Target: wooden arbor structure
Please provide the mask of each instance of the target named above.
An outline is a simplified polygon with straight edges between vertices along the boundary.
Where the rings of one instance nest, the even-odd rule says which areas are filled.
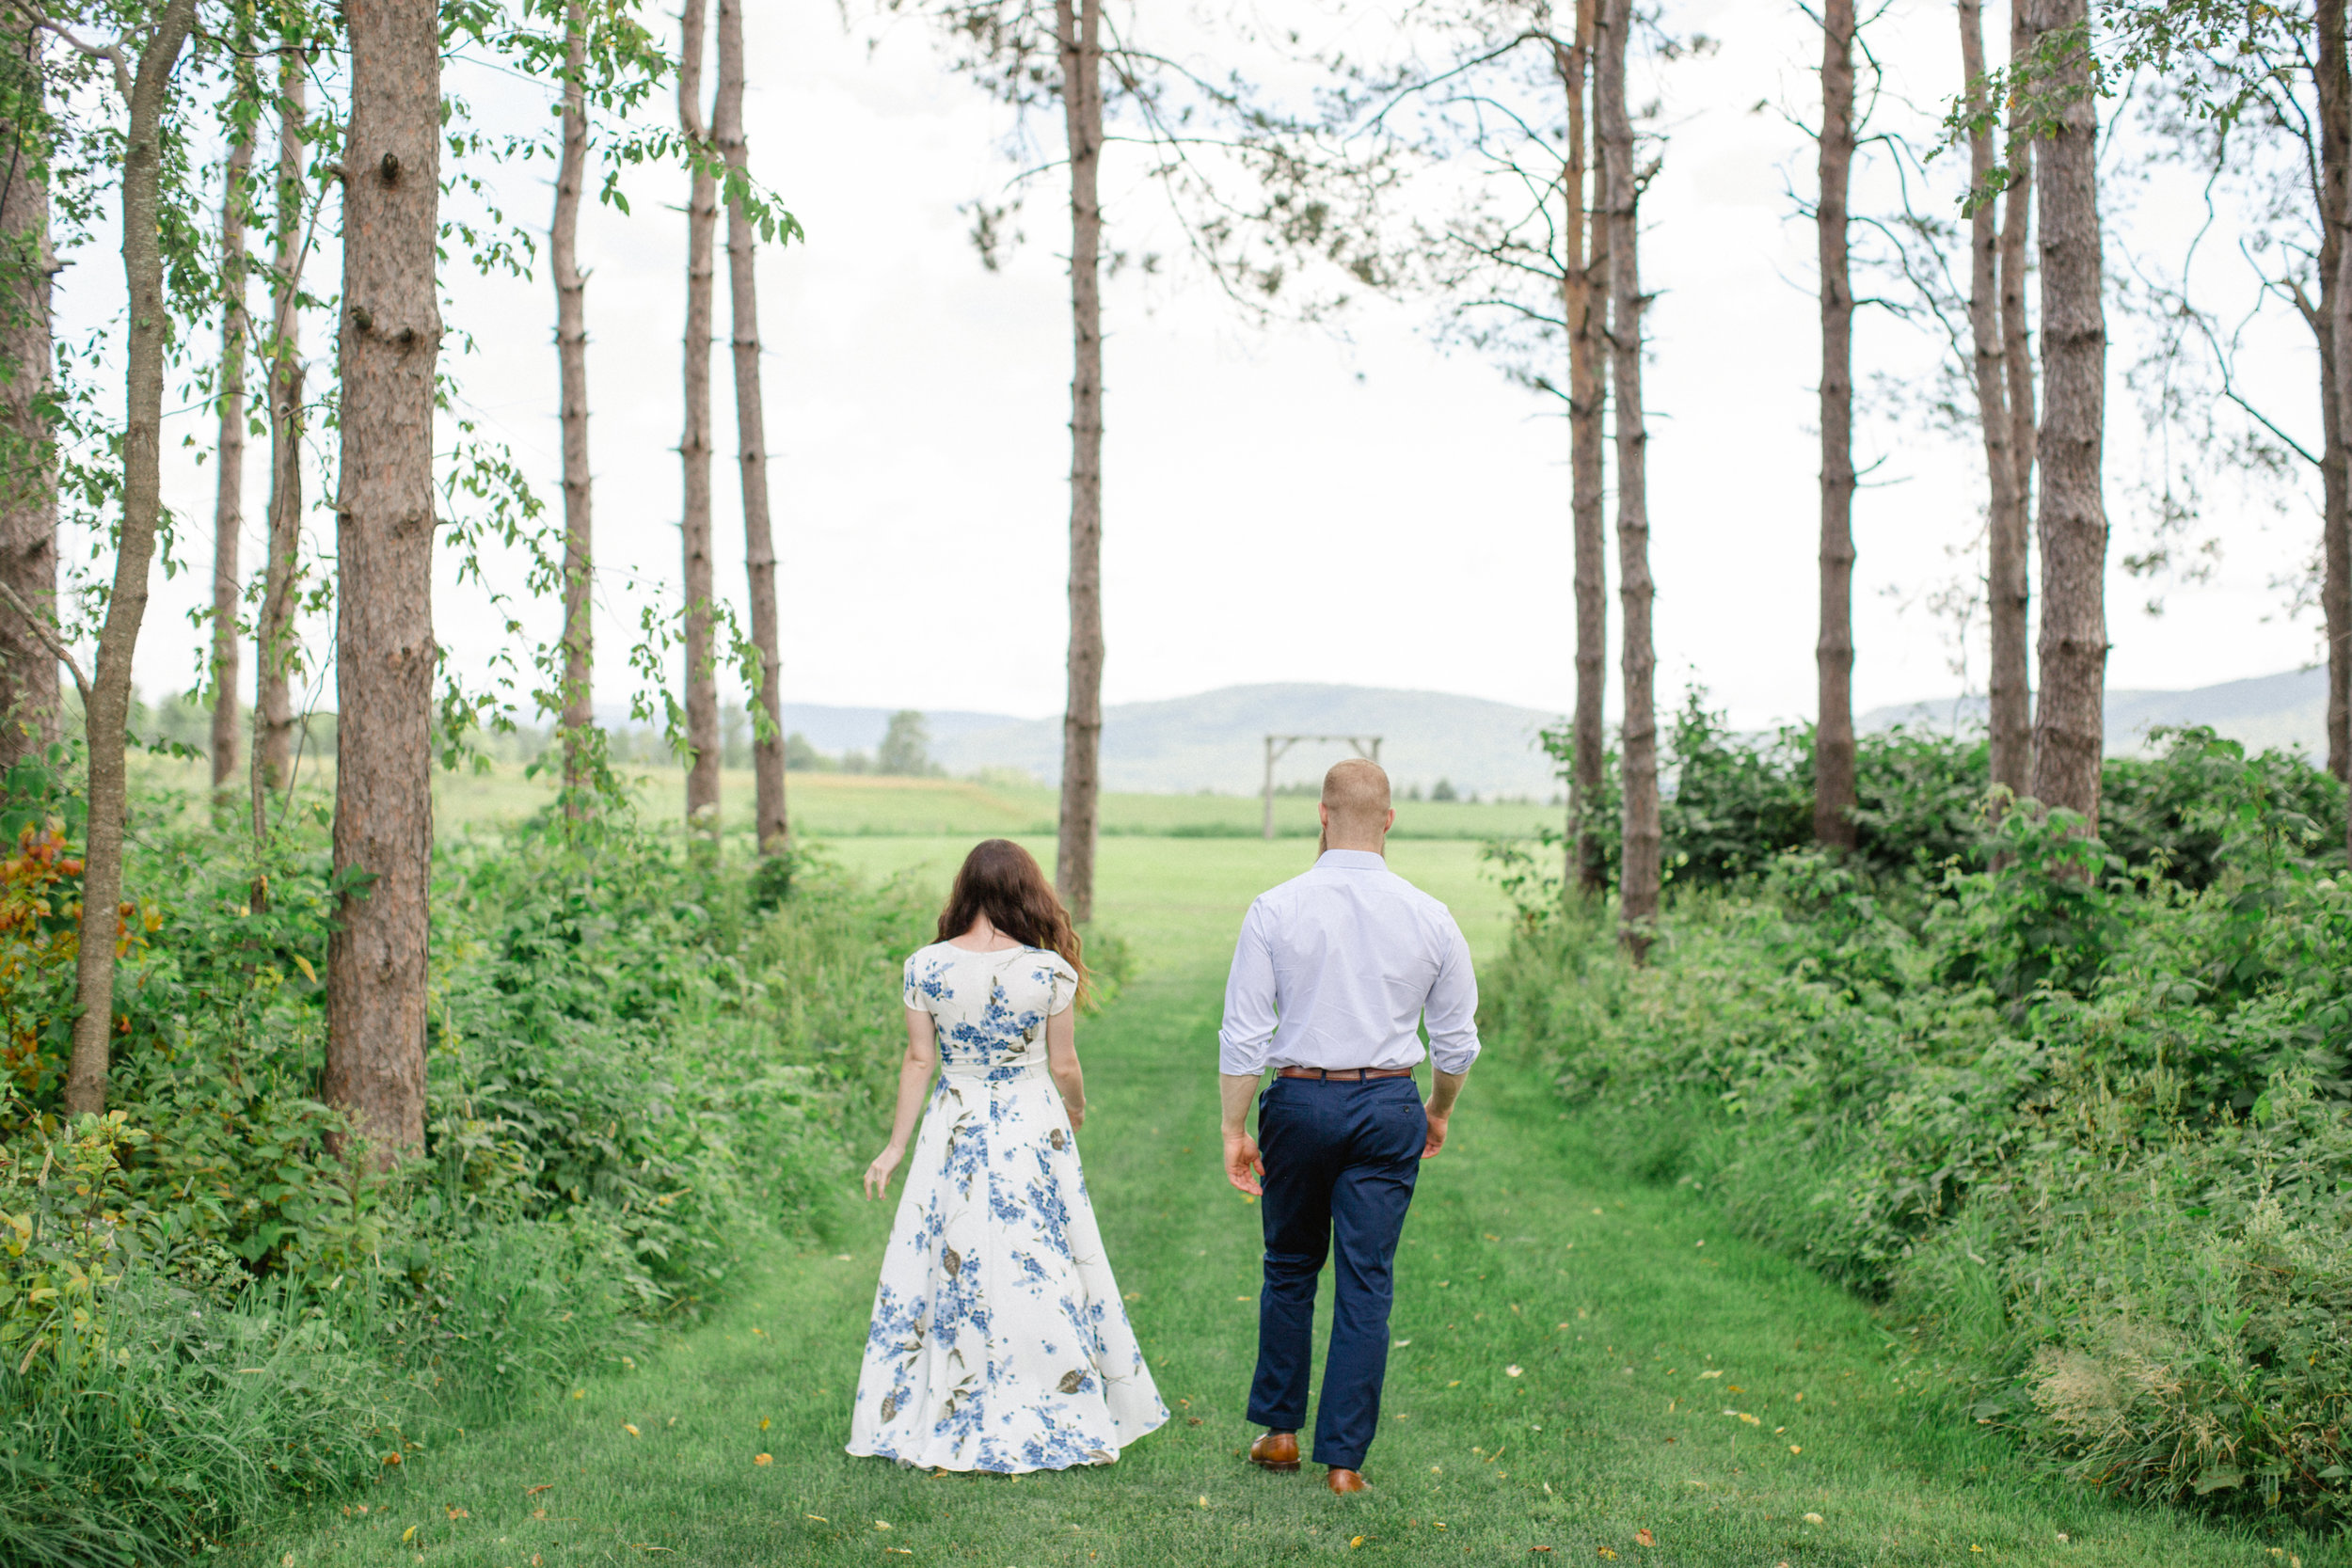
[[[1294,746],[1301,742],[1345,743],[1359,756],[1377,764],[1383,736],[1376,735],[1286,735],[1269,734],[1264,736],[1265,751],[1263,793],[1263,837],[1269,842],[1275,838],[1274,813],[1274,771],[1277,761]]]

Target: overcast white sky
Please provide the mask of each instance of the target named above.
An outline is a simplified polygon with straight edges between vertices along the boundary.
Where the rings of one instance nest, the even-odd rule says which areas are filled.
[[[749,8],[754,163],[808,229],[807,244],[761,255],[764,357],[790,700],[1053,714],[1061,706],[1070,354],[1061,214],[1047,188],[1030,203],[1027,244],[1002,274],[978,265],[957,204],[1003,191],[1005,115],[946,72],[920,30],[901,24],[871,53],[821,0]],[[1347,333],[1245,328],[1212,287],[1179,268],[1157,280],[1124,277],[1107,289],[1106,698],[1152,700],[1244,681],[1329,681],[1454,690],[1561,710],[1573,693],[1565,428],[1549,407],[1470,353],[1432,349],[1419,307],[1360,310]],[[1661,702],[1697,679],[1744,725],[1805,714],[1812,705],[1817,509],[1812,235],[1785,193],[1811,184],[1809,143],[1762,102],[1801,107],[1812,96],[1819,35],[1792,3],[1679,0],[1672,20],[1722,39],[1713,55],[1643,70],[1673,135],[1645,209],[1650,317],[1651,499]],[[628,181],[635,216],[595,211],[584,231],[600,587],[599,702],[622,701],[640,581],[676,593],[683,232],[676,172],[641,169]],[[1922,603],[1978,529],[1982,487],[1970,447],[1880,420],[1862,438],[1887,460],[1858,504],[1856,700],[1861,706],[1952,691],[1949,636]],[[2315,519],[2250,506],[2225,519],[2222,567],[2212,583],[2172,590],[2161,621],[2138,612],[2146,589],[2118,577],[2111,594],[2114,686],[2186,686],[2292,668],[2312,657],[2312,626],[2287,618],[2274,579],[2309,556]],[[457,280],[453,325],[475,334],[480,354],[453,363],[469,402],[554,501],[558,444],[549,285]],[[1957,75],[1947,0],[1898,0],[1876,40],[1893,93],[1932,109]],[[209,594],[201,565],[158,586],[136,667],[147,689],[187,685],[199,636],[183,616]],[[723,285],[716,376],[722,584],[742,596]],[[1130,165],[1107,180],[1114,243],[1156,249],[1172,244],[1156,194]],[[2124,490],[2140,445],[2119,358],[2110,411],[2116,557],[2137,546],[2138,519]],[[176,450],[167,483],[192,563],[209,553],[211,476]],[[1866,315],[1861,366],[1916,382],[1933,351],[1912,328]],[[478,668],[497,641],[478,595],[446,585],[436,607],[441,640]],[[2270,396],[2308,427],[2308,352],[2288,336],[2255,359]],[[100,252],[67,275],[69,319],[114,310],[119,267]],[[531,113],[544,88],[458,70],[451,87]],[[2124,235],[2161,250],[2180,199],[2153,187]],[[501,175],[511,210],[544,211],[546,164]],[[247,489],[249,568],[266,484],[261,442]],[[186,413],[172,433],[210,444],[210,419]]]

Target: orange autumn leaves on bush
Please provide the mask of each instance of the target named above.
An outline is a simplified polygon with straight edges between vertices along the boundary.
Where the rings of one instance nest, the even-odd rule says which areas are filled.
[[[19,832],[15,853],[0,863],[0,1068],[32,1094],[46,1088],[43,1078],[63,1070],[66,990],[78,955],[82,859],[72,852],[62,820],[54,817],[43,823],[26,823]],[[125,900],[118,909],[117,957],[126,957],[162,926],[161,911]],[[127,1032],[128,1019],[117,1019],[118,1032]],[[49,1052],[43,1052],[44,1038],[54,1036]]]

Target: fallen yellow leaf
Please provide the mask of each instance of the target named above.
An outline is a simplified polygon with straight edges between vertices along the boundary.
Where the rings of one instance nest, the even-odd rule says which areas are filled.
[[[1726,1391],[1737,1394],[1746,1392],[1741,1386],[1726,1384]]]
[[[1204,1509],[1210,1506],[1210,1501],[1207,1496],[1201,1495],[1197,1497],[1197,1506]]]
[[[815,1515],[812,1513],[804,1513],[804,1518],[818,1522],[830,1522],[825,1516]]]
[[[403,1464],[402,1455],[396,1451],[383,1455],[381,1464],[388,1466],[397,1466]]]
[[[1518,1365],[1514,1364],[1507,1366],[1504,1370],[1506,1377],[1517,1378],[1522,1375],[1522,1368]]]
[[[414,1538],[417,1532],[418,1527],[412,1525],[405,1529],[400,1539],[403,1544],[410,1543]]]
[[[770,1429],[771,1425],[771,1418],[762,1417],[759,1421],[758,1425],[758,1429],[764,1432]]]
[[[447,1506],[446,1510],[449,1519],[454,1520],[470,1517],[469,1511],[463,1508],[453,1506]]]
[[[1352,1549],[1360,1547],[1364,1543],[1365,1538],[1360,1535],[1350,1538],[1349,1544]]]
[[[1788,1446],[1788,1450],[1793,1454],[1801,1454],[1803,1450],[1800,1445],[1792,1444]]]
[[[755,1456],[754,1463],[755,1466],[767,1466],[772,1465],[772,1456],[765,1451]]]
[[[1656,1543],[1653,1532],[1645,1528],[1638,1528],[1635,1537],[1636,1544],[1645,1547],[1654,1546]]]
[[[580,1400],[584,1399],[584,1389],[575,1389],[572,1396],[576,1400]]]
[[[876,1520],[875,1525],[875,1529],[887,1531],[894,1528],[886,1521]]]
[[[1603,1545],[1597,1548],[1597,1555],[1604,1560],[1614,1560],[1618,1555],[1613,1548]]]
[[[525,1496],[530,1497],[537,1495],[552,1488],[553,1483],[543,1483],[526,1488]]]
[[[639,1428],[630,1423],[623,1423],[623,1430],[634,1438],[641,1435]]]
[[[1802,1516],[1804,1523],[1811,1525],[1819,1525],[1825,1522],[1823,1515],[1817,1513],[1807,1513]]]

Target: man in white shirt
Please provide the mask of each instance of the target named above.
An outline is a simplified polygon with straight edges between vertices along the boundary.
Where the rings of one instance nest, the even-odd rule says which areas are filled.
[[[1257,898],[1244,921],[1229,981],[1219,1045],[1225,1165],[1233,1186],[1263,1197],[1263,1258],[1259,1354],[1247,1418],[1268,1429],[1249,1453],[1264,1468],[1295,1472],[1309,1390],[1316,1278],[1337,1242],[1336,1302],[1311,1457],[1327,1466],[1333,1492],[1362,1491],[1361,1464],[1375,1433],[1393,1288],[1393,1257],[1421,1162],[1439,1152],[1455,1099],[1477,1052],[1476,987],[1465,938],[1444,906],[1387,869],[1384,840],[1394,820],[1387,774],[1375,763],[1350,758],[1328,770],[1319,809],[1325,847],[1312,869]],[[1432,1091],[1424,1106],[1411,1073],[1425,1053],[1434,1059]],[[1246,1126],[1249,1101],[1270,1068],[1254,1142]]]

